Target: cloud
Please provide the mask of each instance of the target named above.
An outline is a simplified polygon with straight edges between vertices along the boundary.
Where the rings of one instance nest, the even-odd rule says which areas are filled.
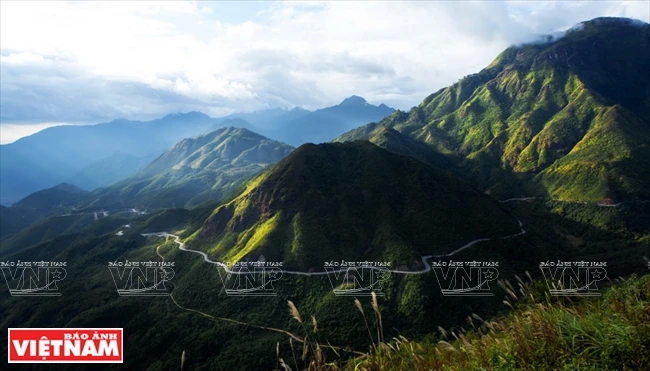
[[[426,95],[488,65],[499,52],[510,45],[537,39],[538,35],[565,30],[577,23],[599,16],[626,16],[648,21],[650,11],[648,2],[593,2],[589,1],[555,2],[350,2],[282,2],[255,4],[228,3],[231,13],[222,11],[225,3],[189,2],[3,2],[0,15],[1,121],[5,123],[32,122],[93,122],[120,117],[143,119],[178,111],[199,110],[215,116],[236,111],[245,111],[278,106],[316,108],[337,103],[347,96],[358,94],[375,103],[383,103],[406,109],[418,103]]]

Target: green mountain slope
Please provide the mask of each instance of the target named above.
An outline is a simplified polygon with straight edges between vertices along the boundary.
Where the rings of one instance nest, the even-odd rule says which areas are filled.
[[[573,28],[560,39],[508,48],[485,69],[431,95],[408,112],[396,112],[376,125],[354,130],[336,139],[340,141],[371,138],[375,129],[389,127],[431,146],[439,152],[464,157],[462,167],[482,188],[496,195],[544,194],[554,198],[585,201],[616,200],[634,197],[650,198],[650,99],[650,25],[626,19],[598,18]],[[523,179],[523,190],[516,186]]]
[[[395,153],[406,155],[417,158],[419,160],[441,169],[451,170],[456,168],[459,159],[452,156],[442,154],[426,144],[399,132],[389,127],[381,126],[371,132],[368,139],[371,143]]]
[[[337,260],[377,259],[399,265],[418,265],[423,255],[447,252],[453,246],[461,246],[473,239],[517,233],[519,229],[516,221],[500,204],[449,173],[427,165],[411,157],[394,154],[367,142],[353,142],[302,146],[276,165],[252,181],[244,192],[230,202],[219,207],[197,232],[189,239],[190,248],[199,248],[224,261],[238,261],[245,258],[257,258],[261,253],[268,259],[303,269],[322,269],[324,261]]]
[[[57,237],[77,233],[83,230],[90,235],[99,235],[108,233],[128,222],[126,219],[111,217],[95,220],[92,214],[72,214],[74,215],[55,216],[44,219],[27,226],[11,237],[4,239],[0,242],[0,252],[4,255],[13,253],[24,249],[28,249],[33,246]]]
[[[109,187],[95,191],[87,199],[86,207],[111,206],[120,205],[129,207],[138,206],[154,207],[193,206],[209,199],[220,199],[236,189],[241,183],[262,170],[267,166],[280,160],[293,149],[289,145],[274,141],[242,128],[228,127],[198,137],[182,140],[134,175]]]
[[[131,229],[118,226],[128,220],[101,219],[82,230],[10,252],[0,247],[1,261],[67,261],[69,278],[60,284],[61,296],[45,301],[37,297],[11,297],[5,284],[0,289],[0,327],[121,327],[132,336],[125,337],[125,367],[132,369],[171,369],[178,366],[181,352],[186,351],[186,368],[256,370],[273,368],[277,363],[276,346],[283,360],[293,360],[291,344],[285,334],[271,331],[267,328],[285,329],[303,337],[301,325],[287,315],[286,302],[292,299],[305,320],[313,315],[318,321],[318,341],[365,352],[371,348],[367,330],[352,297],[334,296],[328,277],[285,275],[275,286],[278,296],[241,297],[225,295],[219,271],[195,254],[180,250],[172,239],[146,238],[139,233],[169,231],[184,237],[201,228],[208,238],[225,208],[206,205],[191,210],[169,209],[130,219]],[[522,277],[527,269],[535,278],[540,261],[568,260],[607,261],[609,277],[649,272],[640,257],[649,255],[647,214],[645,204],[607,207],[577,203],[532,201],[498,204],[467,186],[448,182],[456,191],[443,187],[445,182],[417,182],[443,173],[410,157],[396,155],[365,142],[302,147],[258,178],[235,204],[245,212],[227,220],[233,228],[250,222],[258,207],[271,215],[279,206],[285,215],[299,208],[319,223],[307,230],[300,219],[294,223],[304,232],[295,245],[313,251],[310,258],[321,265],[300,268],[322,270],[321,256],[340,253],[320,240],[323,236],[367,235],[378,219],[398,224],[400,212],[407,221],[411,213],[428,224],[391,232],[395,239],[413,241],[428,237],[427,248],[449,252],[440,239],[450,237],[451,231],[436,231],[442,225],[452,228],[457,214],[468,222],[461,227],[463,235],[478,234],[477,217],[463,215],[464,199],[483,208],[473,210],[477,215],[504,206],[512,209],[529,233],[515,238],[484,241],[448,259],[456,261],[499,261],[499,278],[513,280],[514,273]],[[383,289],[385,296],[378,298],[386,339],[401,335],[420,343],[438,340],[437,327],[466,326],[466,317],[474,313],[488,321],[508,308],[501,302],[509,295],[494,284],[494,297],[443,297],[434,271],[423,274],[393,274]],[[162,255],[167,262],[174,262],[175,275],[169,287],[174,297],[120,297],[106,263],[114,261],[160,261]],[[423,214],[417,204],[430,205],[429,192],[442,207],[450,205],[437,194],[443,190],[456,207],[441,214],[427,209]],[[519,231],[511,217],[501,210],[492,215],[494,225],[505,224]],[[374,337],[375,320],[368,298],[360,297]],[[372,258],[376,251],[360,252],[364,245],[347,245],[350,254]],[[343,367],[350,354],[336,355],[329,351],[325,358]],[[293,184],[306,198],[284,190],[287,184]],[[93,365],[64,365],[61,369],[92,369]],[[202,248],[198,233],[189,243],[191,248]],[[327,197],[328,188],[342,193],[342,198]],[[353,216],[362,211],[369,227]],[[391,178],[396,177],[405,185],[394,188]],[[420,183],[428,190],[423,197],[417,191]],[[425,237],[406,235],[415,228]],[[300,367],[301,346],[294,342]],[[373,179],[374,186],[366,189],[364,179]],[[311,174],[322,171],[329,175],[323,179]],[[346,204],[350,214],[335,211]],[[412,202],[392,190],[413,196]],[[7,340],[0,340],[3,352],[7,347]],[[212,319],[195,310],[222,319]],[[312,199],[321,206],[313,209]],[[267,244],[268,251],[278,248]],[[357,188],[345,189],[347,183]],[[377,216],[376,209],[386,210]]]
[[[56,186],[36,192],[22,199],[10,207],[2,207],[0,214],[0,237],[5,237],[16,233],[35,222],[53,215],[67,213],[74,208],[75,205],[86,197],[88,193],[71,184],[62,183]]]

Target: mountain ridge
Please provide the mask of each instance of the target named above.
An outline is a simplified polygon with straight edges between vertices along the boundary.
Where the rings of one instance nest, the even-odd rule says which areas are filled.
[[[447,243],[455,243],[491,235],[507,235],[519,232],[517,222],[500,204],[451,174],[428,165],[411,157],[393,153],[365,141],[345,143],[321,144],[305,144],[263,173],[249,182],[245,190],[229,202],[218,207],[199,230],[188,239],[189,248],[199,249],[224,260],[233,262],[262,255],[271,260],[285,262],[289,266],[306,270],[315,269],[331,259],[383,259],[397,264],[420,264],[421,256],[444,249]],[[336,216],[322,219],[322,215]]]
[[[287,123],[282,127],[283,135],[283,141],[296,146],[306,143],[320,143],[329,142],[345,132],[361,125],[381,120],[396,110],[385,105],[376,106],[369,103],[363,98],[359,96],[354,95],[345,99],[337,105],[326,107],[315,111]]]
[[[564,200],[591,201],[650,198],[650,185],[644,179],[649,179],[650,135],[650,77],[642,71],[650,70],[650,25],[615,19],[599,19],[583,23],[561,38],[544,43],[525,44],[506,49],[486,68],[428,96],[417,106],[407,112],[397,111],[376,125],[354,130],[338,137],[337,141],[369,139],[378,126],[387,126],[427,144],[439,152],[464,158],[463,168],[482,189],[498,196],[543,195]]]
[[[119,118],[108,122],[90,125],[68,125],[51,127],[8,144],[0,145],[0,166],[4,173],[0,180],[0,204],[11,204],[33,192],[52,187],[62,182],[77,182],[82,188],[89,189],[110,185],[136,172],[145,160],[159,155],[181,139],[195,137],[225,126],[236,126],[246,128],[270,138],[296,145],[311,141],[329,141],[352,127],[380,119],[393,110],[385,105],[377,107],[366,103],[358,104],[358,99],[353,98],[342,109],[339,105],[312,112],[296,107],[292,109],[270,109],[256,112],[232,114],[221,118],[213,118],[201,112],[171,113],[161,118],[148,121],[135,121]],[[118,156],[122,156],[121,173],[107,170],[102,178],[96,175],[104,169],[110,169]]]
[[[110,186],[97,190],[89,195],[85,207],[94,207],[110,205],[157,207],[186,206],[195,206],[210,199],[221,199],[234,190],[244,181],[285,156],[291,151],[292,147],[280,142],[274,141],[244,128],[226,127],[192,138],[187,138],[180,141],[139,171],[126,179]]]
[[[87,166],[112,156],[117,152],[138,157],[161,153],[180,138],[194,136],[204,133],[215,123],[204,115],[184,115],[169,115],[164,118],[143,122],[124,120],[115,120],[111,122],[92,125],[71,125],[51,127],[6,145],[0,145],[0,166],[4,173],[0,180],[2,203],[8,203],[21,198],[32,192],[51,187],[74,177]]]

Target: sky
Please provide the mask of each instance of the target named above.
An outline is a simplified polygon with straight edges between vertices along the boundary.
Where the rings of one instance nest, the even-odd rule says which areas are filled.
[[[8,143],[52,125],[98,123],[120,118],[146,120],[177,112],[200,111],[214,117],[275,107],[316,109],[336,104],[351,95],[360,95],[373,104],[383,103],[406,111],[429,94],[487,66],[502,50],[511,45],[537,40],[540,35],[561,32],[580,22],[601,16],[620,16],[650,21],[650,1],[569,1],[549,2],[519,1],[447,2],[443,1],[309,2],[264,1],[220,2],[197,1],[127,2],[76,1],[72,2],[0,1],[0,143]]]

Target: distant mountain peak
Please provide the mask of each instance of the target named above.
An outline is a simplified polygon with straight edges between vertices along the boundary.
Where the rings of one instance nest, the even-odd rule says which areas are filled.
[[[79,192],[83,190],[74,185],[69,183],[63,182],[49,189],[54,190],[70,192]]]
[[[353,95],[343,100],[340,104],[343,105],[354,105],[367,104],[367,101],[362,97],[355,95]]]
[[[261,136],[261,135],[242,127],[228,126],[224,128],[223,133],[229,135],[245,135],[243,134],[250,135]]]
[[[207,115],[201,112],[195,111],[189,111],[191,112],[183,113],[172,113],[167,115],[162,119],[177,119],[181,118],[186,119],[209,119],[211,118]]]
[[[196,137],[183,139],[132,176],[96,192],[94,204],[116,204],[127,205],[142,204],[152,207],[168,207],[172,205],[182,205],[195,206],[204,201],[212,199],[217,200],[228,195],[248,179],[268,166],[282,159],[294,149],[289,145],[269,139],[246,128],[226,126]]]
[[[648,25],[648,23],[641,21],[641,20],[623,17],[599,17],[578,23],[574,28],[579,28],[579,25],[594,25],[621,26],[634,25],[639,26]]]
[[[126,124],[135,122],[137,121],[132,121],[128,119],[124,118],[119,118],[112,120],[107,123],[108,124]]]

